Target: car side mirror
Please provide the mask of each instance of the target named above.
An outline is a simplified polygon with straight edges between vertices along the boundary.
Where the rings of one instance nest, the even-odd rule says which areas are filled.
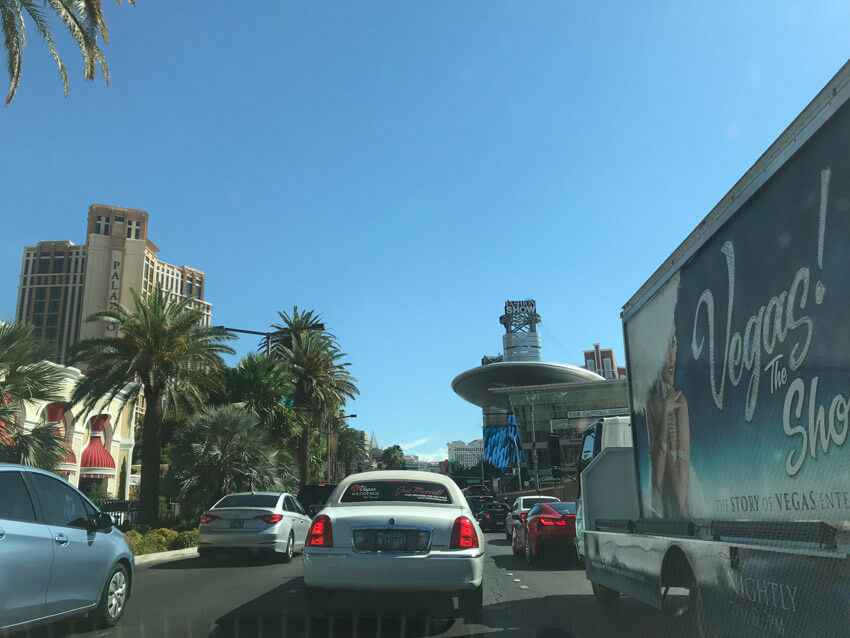
[[[114,524],[114,520],[112,516],[104,512],[97,512],[90,520],[90,528],[94,531],[100,531],[105,532],[111,530]]]

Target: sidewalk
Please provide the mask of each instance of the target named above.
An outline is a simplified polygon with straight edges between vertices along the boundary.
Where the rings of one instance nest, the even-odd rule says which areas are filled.
[[[141,567],[164,562],[189,558],[197,557],[197,547],[193,547],[184,549],[146,554],[135,557],[135,563],[136,567]]]

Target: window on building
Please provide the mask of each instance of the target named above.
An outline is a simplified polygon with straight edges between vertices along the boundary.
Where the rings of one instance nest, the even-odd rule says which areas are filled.
[[[50,255],[46,254],[40,255],[39,261],[38,272],[43,274],[44,273],[48,273],[50,269]]]
[[[594,361],[591,359],[587,359],[586,362],[586,368],[592,372],[595,372],[595,368]]]
[[[603,360],[603,364],[604,374],[605,378],[609,379],[613,378],[612,364],[610,359],[607,358]]]

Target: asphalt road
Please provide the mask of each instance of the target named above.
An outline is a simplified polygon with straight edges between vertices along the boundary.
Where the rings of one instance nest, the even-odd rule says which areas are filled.
[[[14,638],[65,638],[107,636],[117,638],[231,638],[236,637],[285,638],[356,637],[385,638],[427,636],[463,637],[494,636],[509,638],[680,638],[674,617],[625,598],[608,610],[596,604],[582,568],[551,556],[531,568],[519,557],[514,557],[502,534],[487,534],[483,624],[467,625],[460,619],[443,619],[447,612],[433,601],[363,593],[335,603],[336,614],[331,618],[305,618],[304,610],[302,567],[299,555],[289,564],[271,561],[246,561],[221,557],[213,567],[202,568],[197,559],[191,558],[137,568],[134,594],[120,624],[111,630],[89,631],[80,623],[52,625],[33,632],[16,634]]]

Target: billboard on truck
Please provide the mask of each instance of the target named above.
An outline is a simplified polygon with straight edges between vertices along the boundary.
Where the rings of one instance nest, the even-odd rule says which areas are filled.
[[[847,520],[850,509],[850,457],[847,444],[850,409],[850,111],[847,102],[752,195],[642,304],[623,314],[628,358],[634,442],[643,517],[727,520]]]

